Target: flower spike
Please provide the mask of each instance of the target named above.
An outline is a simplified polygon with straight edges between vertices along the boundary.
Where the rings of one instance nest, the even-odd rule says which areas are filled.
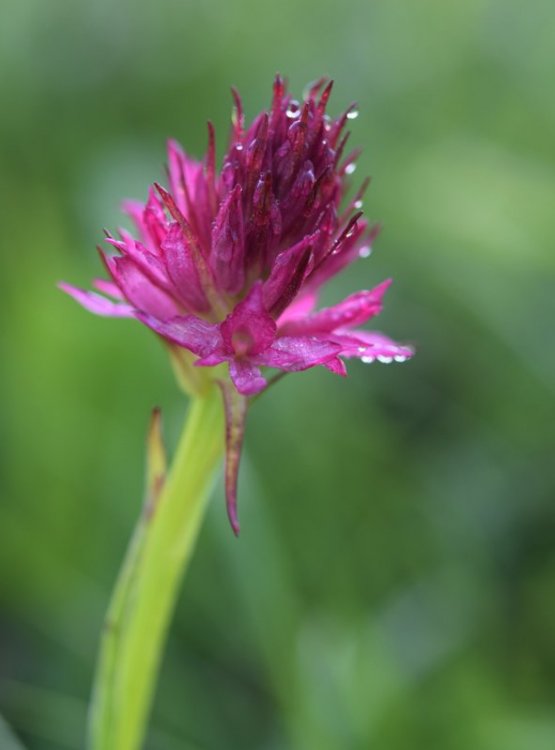
[[[362,200],[368,180],[348,199],[347,194],[360,151],[356,149],[344,156],[348,135],[345,124],[357,116],[354,104],[335,120],[327,114],[333,82],[325,77],[308,86],[302,102],[293,99],[282,76],[275,76],[270,107],[247,125],[240,94],[232,87],[233,106],[231,136],[220,171],[216,162],[215,129],[209,121],[207,153],[201,162],[189,157],[175,141],[168,141],[168,189],[154,182],[145,203],[127,202],[124,207],[136,228],[136,237],[121,229],[118,236],[106,235],[115,255],[100,254],[111,280],[95,280],[95,291],[87,291],[62,283],[61,288],[91,312],[106,316],[135,318],[154,331],[169,346],[173,363],[184,363],[180,381],[187,384],[187,390],[201,394],[218,382],[222,392],[227,424],[226,497],[231,526],[237,534],[237,476],[248,402],[277,379],[266,371],[295,372],[319,365],[340,376],[346,375],[345,360],[355,358],[365,362],[401,362],[413,356],[411,347],[400,345],[380,334],[359,328],[380,313],[389,281],[351,295],[334,306],[315,310],[321,288],[348,265],[369,255],[380,225],[369,227],[362,215]]]

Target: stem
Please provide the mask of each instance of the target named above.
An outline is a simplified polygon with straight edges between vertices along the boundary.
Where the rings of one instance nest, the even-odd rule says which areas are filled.
[[[208,395],[192,399],[187,421],[169,475],[158,496],[149,499],[139,520],[112,596],[101,641],[89,726],[89,750],[137,750],[142,744],[166,635],[182,577],[193,550],[216,468],[223,452],[223,410],[218,389],[212,386]]]

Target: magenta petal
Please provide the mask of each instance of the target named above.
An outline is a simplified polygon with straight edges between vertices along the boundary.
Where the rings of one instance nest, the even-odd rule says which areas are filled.
[[[165,236],[166,228],[166,218],[163,206],[153,187],[151,186],[143,214],[143,222],[148,240],[147,245],[149,250],[156,255],[160,255],[160,245]]]
[[[277,322],[279,332],[288,322],[303,319],[309,315],[314,309],[317,303],[318,298],[317,293],[313,291],[307,292],[302,291],[284,311],[279,318]]]
[[[247,396],[254,395],[262,391],[266,387],[267,382],[261,374],[259,367],[251,361],[244,359],[231,359],[229,363],[229,368],[230,376],[238,392]]]
[[[128,200],[123,202],[122,207],[123,211],[131,218],[139,233],[140,239],[145,246],[148,252],[154,255],[159,255],[159,246],[164,234],[166,221],[163,210],[159,201],[151,188],[146,205],[136,201]],[[122,236],[127,233],[122,232]]]
[[[308,317],[287,323],[281,328],[286,333],[313,334],[328,333],[340,328],[362,324],[379,313],[382,309],[383,297],[387,289],[391,285],[391,280],[387,280],[371,290],[366,290],[355,293],[336,305],[319,311]]]
[[[179,209],[173,196],[160,185],[155,182],[155,187],[161,197],[165,207],[173,218],[178,224],[185,238],[199,278],[201,286],[206,295],[210,297],[212,303],[216,297],[214,287],[212,270],[205,257],[200,236],[194,228],[197,226],[197,221],[190,224],[185,216]]]
[[[229,519],[234,532],[237,536],[240,530],[237,513],[237,491],[238,475],[248,402],[246,398],[238,393],[229,382],[221,382],[220,386],[223,394],[226,420],[226,444],[225,477],[226,504]]]
[[[166,291],[170,291],[170,286],[164,264],[158,255],[152,253],[140,242],[136,241],[130,234],[123,229],[120,229],[121,241],[111,237],[106,238],[106,242],[116,248],[125,256],[131,258],[140,270],[155,284]]]
[[[195,366],[203,367],[210,366],[216,366],[224,362],[229,361],[229,356],[225,354],[221,348],[218,348],[206,356],[196,360],[194,363]]]
[[[344,361],[339,357],[335,357],[323,363],[323,366],[331,372],[338,375],[342,377],[347,377],[347,371]]]
[[[174,222],[169,229],[161,246],[165,259],[169,276],[175,286],[178,296],[191,311],[204,312],[210,308],[201,286],[199,276],[190,247],[178,223]]]
[[[186,155],[180,145],[175,140],[170,140],[167,145],[168,159],[168,166],[169,180],[172,193],[176,199],[176,203],[179,209],[190,222],[189,209],[189,201],[194,199],[194,191],[197,174],[203,169],[200,163]]]
[[[333,358],[342,351],[340,345],[332,341],[322,340],[316,337],[292,336],[279,337],[267,350],[251,359],[257,364],[264,366],[272,367],[292,372],[299,371],[324,363]]]
[[[332,336],[333,340],[341,346],[341,356],[360,359],[367,364],[376,361],[384,363],[397,362],[403,362],[411,358],[414,354],[413,347],[399,344],[382,334],[375,331],[345,330],[335,332]]]
[[[267,309],[276,317],[280,315],[292,301],[301,287],[312,249],[312,245],[316,236],[309,236],[279,254],[275,260],[269,278],[265,281],[263,291],[264,303]]]
[[[232,312],[221,325],[221,330],[225,348],[228,354],[241,356],[257,354],[267,348],[275,338],[276,330],[276,324],[264,307],[262,291],[262,282],[256,282],[245,299],[238,303]]]
[[[142,314],[136,315],[140,320],[161,336],[189,350],[198,356],[205,357],[221,346],[221,338],[218,325],[207,322],[193,315],[177,316],[170,320],[163,322],[153,316]]]
[[[220,207],[212,232],[211,264],[218,286],[226,292],[233,295],[239,293],[243,286],[245,274],[245,263],[244,258],[245,246],[241,187],[238,183],[227,197]]]
[[[150,252],[158,254],[158,249],[153,245],[148,225],[145,222],[145,214],[146,208],[144,204],[137,201],[132,201],[128,200],[123,202],[122,207],[124,213],[126,213],[135,225],[139,234],[139,239],[146,245]]]
[[[57,285],[77,301],[87,310],[98,315],[110,317],[134,317],[134,308],[127,304],[121,303],[116,303],[94,292],[81,289],[62,282]]]
[[[173,298],[148,278],[132,259],[128,257],[120,258],[107,258],[107,264],[116,284],[122,291],[127,300],[133,304],[137,309],[162,320],[170,319],[179,313],[179,309]]]
[[[97,278],[93,280],[93,286],[99,291],[110,296],[115,299],[120,300],[124,300],[123,294],[117,285],[112,282],[102,278]]]
[[[372,246],[381,229],[380,225],[375,225],[368,230],[366,223],[360,219],[349,237],[344,237],[334,251],[323,258],[318,266],[311,274],[308,280],[309,285],[318,288],[337,275],[350,264],[359,259],[367,257],[371,254]]]

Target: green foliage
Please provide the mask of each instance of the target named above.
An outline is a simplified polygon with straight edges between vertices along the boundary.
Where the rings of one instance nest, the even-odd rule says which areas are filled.
[[[177,137],[195,154],[204,148],[206,118],[213,119],[222,142],[229,120],[229,84],[239,86],[249,115],[268,102],[274,71],[287,73],[295,90],[324,73],[336,78],[336,111],[357,98],[361,115],[353,124],[352,144],[366,147],[356,176],[374,175],[364,210],[386,227],[373,255],[336,282],[333,297],[395,277],[382,319],[384,331],[419,347],[415,360],[401,367],[351,365],[347,382],[320,371],[286,378],[255,405],[249,417],[241,485],[241,539],[233,538],[226,521],[221,487],[216,491],[177,612],[161,679],[149,747],[153,750],[314,750],[517,750],[555,747],[555,545],[555,421],[553,204],[555,197],[553,156],[555,9],[549,0],[472,0],[460,4],[441,0],[333,3],[329,0],[294,2],[80,2],[7,0],[0,11],[0,189],[2,196],[2,402],[0,474],[0,711],[29,750],[76,750],[83,745],[85,716],[99,634],[111,589],[141,504],[145,438],[151,406],[162,405],[173,446],[186,409],[163,350],[152,335],[131,321],[105,321],[85,313],[54,288],[58,278],[84,284],[100,269],[94,249],[103,226],[118,227],[121,197],[145,198],[147,183],[162,176],[165,137]]]

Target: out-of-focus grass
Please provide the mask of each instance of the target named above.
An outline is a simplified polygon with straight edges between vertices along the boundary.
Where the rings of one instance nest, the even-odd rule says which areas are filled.
[[[386,227],[373,257],[347,272],[329,291],[330,300],[391,275],[396,279],[378,326],[419,348],[414,362],[398,367],[351,365],[347,382],[318,371],[287,378],[251,410],[241,482],[242,537],[237,542],[227,528],[218,489],[179,606],[163,669],[149,746],[155,750],[236,748],[509,750],[554,747],[555,652],[554,427],[553,256],[555,12],[552,2],[506,0],[353,2],[346,6],[314,0],[266,5],[250,2],[71,3],[13,0],[0,9],[0,187],[2,191],[2,304],[0,564],[0,710],[30,750],[82,748],[85,711],[102,614],[141,499],[144,437],[150,407],[162,404],[168,441],[173,446],[185,409],[162,350],[152,336],[131,322],[102,320],[85,314],[54,288],[60,277],[83,284],[100,269],[94,250],[103,226],[117,227],[121,197],[144,197],[148,183],[162,175],[165,137],[179,137],[194,154],[202,153],[206,118],[215,121],[222,146],[230,112],[229,84],[240,86],[249,115],[268,102],[274,71],[287,73],[295,90],[324,73],[336,78],[335,111],[357,98],[361,106],[351,140],[366,147],[358,172],[375,177],[364,209]]]

